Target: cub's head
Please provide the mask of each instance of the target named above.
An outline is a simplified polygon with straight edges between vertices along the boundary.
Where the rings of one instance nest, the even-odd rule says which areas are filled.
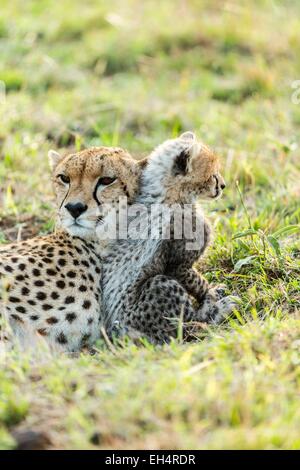
[[[120,197],[126,197],[129,203],[133,200],[138,188],[140,172],[140,165],[124,150],[120,148],[94,147],[80,152],[62,156],[54,151],[49,151],[49,159],[52,172],[52,179],[56,196],[58,226],[67,231],[72,235],[84,238],[91,238],[95,237],[97,227],[101,222],[102,218],[106,215],[109,207],[116,207]]]
[[[198,199],[216,199],[220,197],[225,187],[225,182],[219,171],[219,163],[218,158],[214,152],[208,147],[197,140],[195,135],[191,132],[186,132],[178,138],[166,141],[154,150],[144,162],[144,169],[142,179],[142,192],[153,198],[157,198],[160,202],[171,203],[191,203]]]

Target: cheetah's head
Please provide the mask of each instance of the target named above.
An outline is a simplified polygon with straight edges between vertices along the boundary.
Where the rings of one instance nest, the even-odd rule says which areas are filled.
[[[198,199],[215,199],[220,197],[225,187],[225,182],[219,171],[219,160],[215,153],[207,146],[197,140],[195,134],[191,132],[186,132],[179,137],[166,141],[155,149],[146,160],[142,178],[142,192],[153,196],[162,202],[169,203],[191,203]]]
[[[133,198],[138,188],[140,172],[140,167],[127,151],[120,148],[96,147],[63,156],[52,150],[48,153],[52,172],[52,179],[56,196],[57,206],[57,222],[59,227],[67,231],[72,235],[84,238],[95,238],[97,226],[101,223],[102,218],[106,215],[109,207],[116,207],[120,197],[127,197],[129,204]]]

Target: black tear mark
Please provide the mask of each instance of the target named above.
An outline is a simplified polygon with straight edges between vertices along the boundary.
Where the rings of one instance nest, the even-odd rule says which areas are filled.
[[[99,207],[101,204],[97,197],[97,192],[100,185],[100,180],[98,180],[98,181],[95,188],[93,193],[93,197],[96,202],[98,205]]]
[[[61,209],[69,194],[70,190],[70,185],[67,192],[67,193],[60,206],[59,211]]]

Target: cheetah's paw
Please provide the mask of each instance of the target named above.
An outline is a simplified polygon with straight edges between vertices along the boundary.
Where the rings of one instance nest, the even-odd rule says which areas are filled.
[[[212,323],[217,324],[221,323],[221,322],[230,317],[234,310],[238,308],[238,306],[241,302],[241,299],[236,296],[230,295],[225,297],[224,297],[217,301],[215,307],[215,315],[212,319]]]

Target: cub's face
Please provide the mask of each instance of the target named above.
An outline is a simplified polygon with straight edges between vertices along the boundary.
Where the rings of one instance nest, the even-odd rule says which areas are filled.
[[[146,186],[151,194],[158,195],[162,195],[162,201],[169,204],[176,203],[182,203],[189,204],[194,202],[198,199],[210,200],[220,198],[225,187],[225,182],[219,170],[219,160],[215,153],[208,147],[197,140],[195,135],[191,132],[186,132],[176,139],[166,141],[161,145],[148,157],[143,176],[143,182]]]
[[[194,142],[193,146],[187,153],[187,159],[186,174],[183,176],[181,184],[187,187],[192,199],[198,199],[206,200],[217,199],[221,197],[224,189],[226,188],[225,182],[219,170],[220,166],[218,157],[210,148],[203,144],[198,142]]]
[[[129,204],[137,192],[140,172],[140,168],[136,161],[125,150],[118,148],[97,147],[61,157],[57,152],[49,151],[49,158],[52,171],[52,179],[56,196],[57,208],[57,222],[59,227],[67,231],[72,235],[87,239],[95,238],[97,227],[111,207],[117,207],[120,197],[127,197]]]

